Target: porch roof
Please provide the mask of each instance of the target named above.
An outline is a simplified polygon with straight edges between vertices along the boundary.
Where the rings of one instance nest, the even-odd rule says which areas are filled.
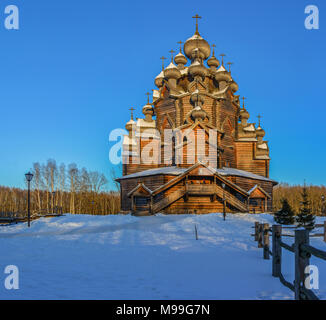
[[[117,181],[141,177],[159,175],[166,175],[179,176],[185,172],[190,168],[183,168],[175,166],[167,166],[169,167],[164,167],[146,170],[139,172],[127,175],[126,175],[115,180]],[[220,169],[216,169],[211,167],[208,167],[213,171],[222,176],[235,176],[258,180],[271,182],[277,184],[277,182],[273,180],[263,176],[257,175],[253,173],[241,170],[234,168],[224,167]]]

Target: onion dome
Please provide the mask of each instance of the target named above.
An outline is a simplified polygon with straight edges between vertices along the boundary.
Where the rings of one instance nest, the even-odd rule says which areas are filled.
[[[195,34],[185,42],[184,47],[184,51],[186,55],[189,59],[193,59],[193,50],[197,48],[198,48],[201,54],[203,59],[207,59],[210,55],[211,50],[209,45],[208,42],[201,37],[197,30],[196,30]]]
[[[219,63],[218,59],[214,56],[213,56],[209,58],[207,62],[207,65],[212,68],[212,67],[216,69],[219,65]]]
[[[237,92],[239,88],[237,83],[233,80],[232,81],[230,84],[230,89],[231,89],[233,93]]]
[[[186,57],[181,53],[181,52],[177,54],[174,59],[175,63],[179,66],[177,67],[181,66],[179,67],[184,67],[184,66],[188,61]]]
[[[265,136],[265,132],[259,125],[258,128],[256,130],[256,134],[257,138],[261,138],[258,140],[260,140]]]
[[[261,141],[265,135],[265,131],[261,128],[261,115],[258,115],[258,118],[259,122],[258,126],[256,130],[256,135],[259,141]]]
[[[213,51],[212,55],[210,59],[208,59],[207,63],[210,68],[211,66],[211,69],[215,71],[218,66],[219,66],[219,62],[217,58],[215,56],[215,49],[216,45],[214,44],[212,45]]]
[[[157,87],[159,88],[163,86],[164,73],[162,70],[159,75],[155,78],[154,82]]]
[[[152,117],[154,114],[154,110],[151,104],[147,103],[143,108],[142,111],[145,116],[145,121],[149,122],[153,120]]]
[[[133,127],[136,126],[136,122],[132,119],[127,122],[125,127],[127,131],[132,131]]]
[[[171,62],[168,67],[164,70],[164,74],[167,79],[179,79],[181,77],[181,73],[179,69]]]
[[[250,116],[247,110],[243,107],[244,108],[241,108],[240,112],[240,116],[241,120],[246,120],[246,121],[248,120]]]
[[[224,67],[222,64],[221,66],[217,71],[215,77],[216,80],[219,81],[232,81],[232,77],[231,76]]]
[[[192,110],[191,115],[191,116],[194,121],[199,120],[203,121],[206,117],[206,112],[199,106],[197,106]]]
[[[201,76],[202,78],[206,76],[207,72],[207,71],[204,65],[197,60],[196,59],[188,68],[188,72],[191,76],[195,77],[197,76]]]
[[[131,119],[127,122],[125,127],[127,131],[130,131],[128,132],[132,131],[134,125],[135,127],[136,123],[133,118],[133,111],[135,111],[135,110],[132,106],[129,110],[131,111]]]

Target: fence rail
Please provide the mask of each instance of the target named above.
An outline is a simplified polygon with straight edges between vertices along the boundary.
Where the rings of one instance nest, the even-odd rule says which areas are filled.
[[[295,296],[295,300],[320,300],[312,290],[305,287],[305,270],[308,265],[309,267],[309,260],[312,255],[320,259],[326,260],[326,252],[309,245],[309,237],[322,237],[326,243],[326,221],[322,224],[318,224],[314,227],[320,228],[324,228],[324,232],[317,234],[310,234],[310,231],[305,229],[299,229],[295,227],[283,227],[280,225],[274,225],[270,228],[269,224],[261,224],[256,221],[254,226],[255,232],[253,235],[258,244],[258,248],[263,248],[263,258],[267,261],[272,255],[272,276],[279,278],[280,282],[294,292]],[[287,250],[294,254],[295,266],[295,278],[293,284],[285,279],[282,273],[282,249]],[[282,241],[282,237],[294,237],[294,244],[290,245]],[[295,229],[295,234],[282,234],[282,229]],[[270,231],[272,234],[272,252],[270,249],[270,241],[269,243]]]
[[[4,225],[21,222],[26,222],[28,218],[28,216],[27,212],[21,211],[23,212],[0,212],[0,225]],[[63,209],[58,208],[58,210],[54,213],[49,213],[46,210],[36,211],[31,212],[30,219],[33,220],[38,219],[44,217],[54,217],[61,216],[63,215],[62,210]]]

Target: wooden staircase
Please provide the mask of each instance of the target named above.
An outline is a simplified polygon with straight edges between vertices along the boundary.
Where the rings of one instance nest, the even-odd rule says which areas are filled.
[[[185,189],[183,188],[178,190],[177,190],[174,192],[165,197],[161,200],[158,202],[153,204],[152,208],[152,212],[153,214],[157,213],[173,203],[185,195]]]
[[[157,202],[152,204],[151,213],[152,214],[158,213],[167,207],[187,194],[192,194],[209,195],[216,194],[219,198],[223,199],[224,196],[227,203],[228,203],[241,212],[248,212],[248,205],[239,200],[237,197],[225,191],[216,185],[187,185],[182,188],[175,191]],[[137,216],[138,215],[147,215],[150,213],[148,212],[138,212]]]
[[[249,210],[248,205],[239,200],[238,198],[227,192],[222,192],[224,191],[220,188],[216,186],[216,193],[222,200],[224,195],[226,202],[227,202],[234,207],[242,212],[249,212]]]

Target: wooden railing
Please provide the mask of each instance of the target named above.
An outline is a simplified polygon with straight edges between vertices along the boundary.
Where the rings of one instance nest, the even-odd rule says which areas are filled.
[[[323,237],[324,241],[326,241],[326,221],[322,224],[318,224],[314,227],[324,227],[324,233],[314,234],[310,234],[310,231],[306,229],[297,229],[297,227],[283,227],[280,225],[274,225],[270,228],[269,224],[261,224],[256,222],[254,227],[255,231],[253,235],[258,243],[258,248],[263,248],[263,258],[268,260],[272,255],[272,275],[279,278],[281,283],[295,293],[295,300],[319,300],[319,299],[312,290],[305,287],[305,269],[310,265],[309,262],[311,255],[321,259],[326,260],[326,252],[313,247],[309,245],[309,241],[310,237]],[[282,249],[288,250],[294,254],[295,278],[293,284],[285,279],[282,273]],[[282,237],[291,237],[295,239],[294,243],[290,245],[282,241]],[[282,229],[295,229],[295,234],[282,234]],[[270,249],[270,241],[269,243],[270,232],[272,232],[272,252]]]
[[[165,197],[161,200],[158,202],[153,204],[152,207],[152,213],[156,213],[165,208],[173,202],[177,201],[179,199],[183,196],[185,195],[185,189],[183,188],[178,190],[177,190]]]
[[[152,204],[151,213],[156,213],[165,208],[175,201],[179,199],[186,194],[212,195],[216,194],[216,195],[222,199],[225,198],[226,201],[231,205],[243,212],[248,212],[248,207],[247,203],[244,203],[235,196],[226,192],[224,192],[214,184],[186,184],[183,188],[179,189],[157,202]]]
[[[0,212],[0,223],[3,224],[8,224],[22,222],[26,222],[28,218],[28,214],[25,210],[21,212]],[[32,211],[30,215],[30,219],[33,220],[43,217],[52,217],[61,216],[63,215],[62,210],[63,209],[59,207],[55,208],[57,209],[56,213],[50,213],[49,214],[47,210],[38,210]]]
[[[216,192],[219,197],[223,199],[224,197],[226,201],[233,206],[243,212],[248,212],[249,209],[247,204],[244,203],[234,196],[226,192],[222,192],[224,191],[216,187]]]
[[[212,184],[198,184],[200,185],[192,184],[186,184],[185,188],[186,192],[190,193],[191,194],[198,194],[202,195],[206,194],[208,195],[217,193],[216,192],[216,185]]]

